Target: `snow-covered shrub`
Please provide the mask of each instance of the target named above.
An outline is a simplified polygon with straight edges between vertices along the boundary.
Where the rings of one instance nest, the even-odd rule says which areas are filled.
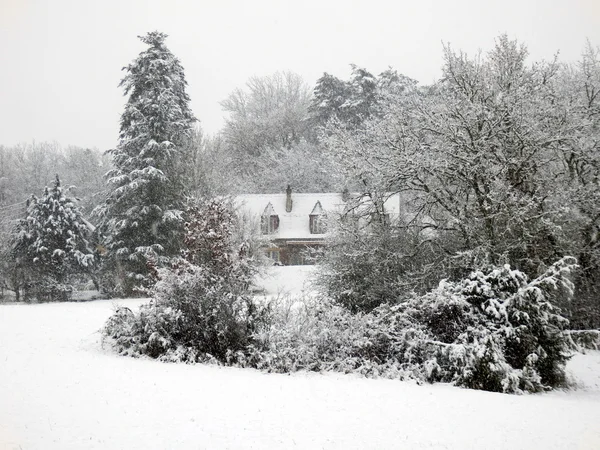
[[[331,236],[320,264],[320,273],[318,280],[327,296],[332,298],[353,312],[368,312],[385,303],[396,303],[399,297],[407,290],[401,282],[416,268],[420,266],[419,258],[412,255],[410,249],[414,249],[418,242],[418,237],[405,230],[390,224],[359,228],[350,216],[342,220],[343,224]]]
[[[254,304],[247,289],[248,283],[242,278],[238,279],[220,275],[203,267],[191,265],[167,274],[155,287],[154,303],[177,312],[177,316],[169,333],[172,340],[177,343],[211,355],[221,361],[225,361],[230,354],[245,350],[251,342],[251,337],[257,321],[260,320],[259,308]]]
[[[558,289],[568,290],[572,287],[566,276],[574,266],[573,258],[564,258],[552,266],[541,276],[530,282],[524,274],[507,266],[492,269],[486,273],[477,271],[459,282],[441,282],[438,288],[423,296],[418,296],[400,305],[381,308],[375,312],[383,321],[394,325],[395,337],[392,352],[395,356],[402,352],[401,363],[408,360],[438,364],[431,380],[451,381],[467,387],[503,392],[538,391],[557,386],[564,382],[564,366],[569,357],[569,339],[564,330],[567,322],[550,300]],[[424,332],[418,345],[406,350],[403,337],[409,324]]]
[[[113,341],[119,352],[135,355],[140,354],[171,361],[186,361],[191,362],[215,360],[224,363],[238,362],[252,341],[252,337],[257,325],[265,317],[265,311],[254,304],[248,289],[253,272],[252,263],[246,256],[246,246],[242,245],[236,249],[232,244],[232,226],[235,214],[222,201],[214,200],[204,204],[192,205],[188,211],[189,220],[186,225],[184,258],[174,260],[171,267],[158,270],[156,274],[157,281],[153,289],[150,303],[142,306],[136,315],[117,311],[104,328],[104,334]]]
[[[32,294],[39,302],[64,301],[71,301],[74,289],[72,285],[67,283],[61,283],[50,277],[46,276],[42,276],[32,283],[28,289],[28,294]]]
[[[288,372],[300,370],[309,370],[313,371],[330,370],[352,371],[357,368],[358,360],[349,365],[347,360],[355,356],[354,348],[363,340],[366,322],[362,314],[353,315],[346,309],[323,298],[287,298],[273,300],[270,322],[256,333],[251,362],[258,368],[276,372]]]
[[[585,351],[585,349],[600,350],[600,330],[570,330],[568,333],[572,341],[573,348],[578,351]]]
[[[449,382],[470,388],[509,393],[536,392],[559,386],[564,382],[564,366],[570,355],[569,338],[564,329],[567,322],[549,300],[560,289],[570,290],[571,284],[565,277],[573,267],[573,258],[565,258],[550,267],[546,273],[530,282],[524,274],[507,266],[474,272],[468,277],[458,282],[442,281],[438,288],[424,295],[416,295],[397,305],[385,304],[368,313],[353,313],[333,300],[323,298],[298,300],[290,307],[274,306],[270,324],[258,332],[250,360],[255,367],[280,372],[303,370],[330,370],[361,373],[366,375],[434,382]]]

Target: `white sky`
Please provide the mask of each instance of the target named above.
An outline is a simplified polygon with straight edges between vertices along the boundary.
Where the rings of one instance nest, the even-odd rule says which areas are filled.
[[[167,45],[181,61],[186,72],[193,109],[206,132],[216,133],[224,122],[219,103],[236,87],[242,87],[250,76],[270,74],[278,70],[289,70],[300,73],[310,86],[326,71],[343,79],[349,77],[349,64],[354,63],[376,74],[390,66],[422,83],[430,83],[439,76],[442,62],[442,41],[470,53],[491,48],[495,37],[504,32],[528,45],[532,60],[547,59],[560,50],[561,60],[573,62],[579,59],[587,37],[595,45],[600,45],[600,1],[596,0],[492,0],[410,0],[334,0],[302,0],[288,1],[266,0],[0,0],[0,144],[9,145],[34,140],[107,149],[116,144],[120,117],[125,99],[117,85],[123,75],[121,68],[131,62],[145,47],[136,37],[154,29],[169,34]]]

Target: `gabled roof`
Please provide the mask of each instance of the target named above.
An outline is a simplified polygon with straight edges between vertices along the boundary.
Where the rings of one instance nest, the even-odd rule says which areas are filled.
[[[343,212],[345,204],[342,200],[341,194],[333,193],[292,193],[293,206],[291,212],[286,212],[286,193],[280,194],[250,194],[235,196],[235,204],[256,216],[260,216],[266,214],[269,203],[273,211],[276,211],[280,221],[278,231],[272,234],[274,238],[293,239],[313,238],[320,235],[310,234],[309,221],[309,217],[318,201],[322,210],[327,211]]]
[[[321,215],[325,212],[324,211],[322,207],[320,201],[317,201],[313,209],[310,214],[311,216],[314,215]]]
[[[263,217],[277,215],[275,211],[271,202],[269,202],[265,208],[262,214]]]
[[[235,204],[256,217],[275,214],[279,217],[279,228],[272,236],[281,239],[303,239],[324,237],[324,234],[310,234],[309,215],[314,214],[327,214],[331,218],[344,213],[346,209],[346,203],[342,198],[342,193],[292,193],[293,206],[291,212],[286,212],[286,193],[278,194],[248,194],[236,196],[234,200]],[[400,199],[398,195],[392,195],[385,203],[386,214],[399,215]],[[269,204],[275,213],[266,214]]]

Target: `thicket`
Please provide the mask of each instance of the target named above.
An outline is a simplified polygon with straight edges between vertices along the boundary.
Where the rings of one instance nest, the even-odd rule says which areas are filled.
[[[141,306],[137,314],[126,308],[120,308],[110,317],[103,330],[103,334],[120,353],[133,356],[145,355],[163,360],[192,362],[211,361],[230,363],[244,359],[243,354],[254,341],[254,332],[264,317],[264,310],[254,302],[249,289],[255,270],[255,261],[247,242],[235,242],[236,216],[229,205],[221,200],[213,200],[203,204],[192,204],[186,211],[187,221],[185,225],[185,246],[181,257],[173,260],[170,267],[151,271],[157,279],[151,293],[152,297],[149,303]]]
[[[132,356],[146,356],[172,362],[208,362],[257,368],[271,372],[316,371],[335,371],[422,382],[447,382],[470,388],[509,393],[538,392],[566,385],[565,365],[574,347],[571,336],[566,330],[568,322],[554,304],[557,298],[570,296],[573,287],[568,277],[574,268],[573,259],[564,259],[551,266],[543,275],[531,281],[521,272],[505,266],[474,272],[459,282],[442,281],[437,288],[423,295],[415,294],[405,301],[395,305],[382,305],[367,313],[354,313],[327,297],[317,296],[298,299],[257,300],[249,294],[246,268],[240,269],[240,253],[221,251],[223,230],[201,226],[214,243],[215,254],[198,265],[191,262],[190,256],[203,254],[208,249],[203,245],[169,269],[160,269],[152,300],[135,313],[127,308],[119,308],[104,327],[104,337],[119,353]]]
[[[448,382],[469,388],[508,393],[537,392],[565,385],[565,364],[571,354],[572,342],[565,328],[568,322],[551,300],[556,296],[567,295],[573,290],[567,275],[574,269],[573,260],[566,258],[554,264],[541,276],[531,281],[521,272],[506,266],[471,273],[468,277],[458,282],[442,281],[438,287],[424,295],[414,295],[406,301],[395,305],[382,305],[368,313],[353,313],[336,303],[317,298],[277,308],[269,327],[258,333],[248,361],[258,368],[279,372],[302,370],[356,372],[366,375],[431,382]]]
[[[297,77],[254,79],[249,92],[236,91],[224,104],[233,114],[222,138],[211,141],[212,150],[223,147],[228,162],[237,158],[236,175],[246,181],[269,168],[293,168],[298,154],[310,161],[320,149],[326,149],[327,168],[333,159],[350,186],[359,186],[356,205],[349,201],[338,232],[333,234],[321,268],[321,295],[282,302],[255,299],[250,293],[256,247],[234,238],[235,214],[220,200],[192,206],[181,216],[186,218],[183,252],[164,269],[150,251],[138,260],[146,263],[138,272],[151,288],[152,299],[137,312],[120,307],[104,326],[104,336],[120,353],[172,361],[199,362],[210,361],[279,372],[302,370],[330,370],[429,382],[446,382],[470,388],[509,393],[538,392],[566,385],[565,365],[573,349],[592,343],[596,333],[568,333],[569,319],[579,327],[598,326],[599,221],[598,206],[598,116],[600,81],[598,52],[589,46],[577,71],[555,61],[526,64],[527,48],[501,35],[491,53],[474,59],[445,47],[444,79],[426,88],[390,70],[376,77],[357,67],[348,83],[326,75],[318,82],[310,109],[305,87]],[[176,149],[167,141],[139,149],[137,141],[124,139],[116,154],[128,164],[145,152],[182,150],[200,135]],[[137,183],[129,183],[147,171],[138,168],[129,174],[120,167],[115,174],[117,197],[126,192],[137,201]],[[393,219],[383,207],[385,197],[402,195],[402,209]],[[132,210],[125,201],[111,220],[133,227]],[[322,141],[306,129],[307,118],[320,126]],[[181,137],[189,131],[188,115],[174,135]],[[290,116],[279,117],[286,100],[295,106]],[[272,95],[261,95],[265,89],[283,102],[270,109]],[[155,35],[152,53],[162,46],[163,35]],[[269,191],[271,176],[268,182],[247,185]],[[204,190],[210,181],[207,177],[193,189]],[[301,167],[301,173],[309,173],[314,161]],[[130,260],[128,251],[111,247]],[[162,183],[168,179],[152,166]],[[313,172],[311,180],[320,182],[322,176]],[[365,198],[371,207],[357,208]]]
[[[381,302],[395,301],[411,291],[424,292],[442,277],[456,281],[488,265],[500,266],[507,263],[534,279],[553,262],[569,254],[577,258],[580,267],[573,275],[575,298],[563,308],[575,328],[600,327],[600,257],[599,170],[600,52],[588,44],[578,66],[571,67],[554,60],[528,64],[526,47],[501,35],[490,52],[473,58],[446,46],[443,79],[428,87],[407,84],[403,90],[389,93],[378,101],[375,113],[366,115],[359,128],[331,119],[325,130],[327,151],[338,161],[338,167],[361,187],[358,198],[398,194],[404,196],[399,221],[387,234],[365,236],[371,250],[350,234],[343,235],[352,244],[333,245],[324,262],[328,289],[343,304],[367,311]],[[383,267],[395,257],[391,272],[382,274],[372,255],[383,256]],[[407,244],[399,252],[387,235]],[[370,279],[372,273],[383,278],[382,285]]]

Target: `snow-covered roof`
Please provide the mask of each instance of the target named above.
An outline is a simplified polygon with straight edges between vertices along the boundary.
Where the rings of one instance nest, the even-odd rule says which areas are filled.
[[[271,235],[277,239],[307,239],[324,237],[324,234],[310,234],[309,215],[318,213],[327,214],[330,219],[343,213],[346,208],[346,204],[341,193],[291,193],[292,207],[291,213],[286,211],[286,192],[277,194],[248,194],[236,196],[234,201],[237,206],[257,217],[263,216],[267,210],[274,211],[279,218],[279,229]],[[385,212],[393,216],[398,215],[400,207],[399,196],[393,195],[385,203]]]
[[[325,213],[319,200],[317,202],[314,207],[310,214],[311,216],[316,215],[321,215]]]

